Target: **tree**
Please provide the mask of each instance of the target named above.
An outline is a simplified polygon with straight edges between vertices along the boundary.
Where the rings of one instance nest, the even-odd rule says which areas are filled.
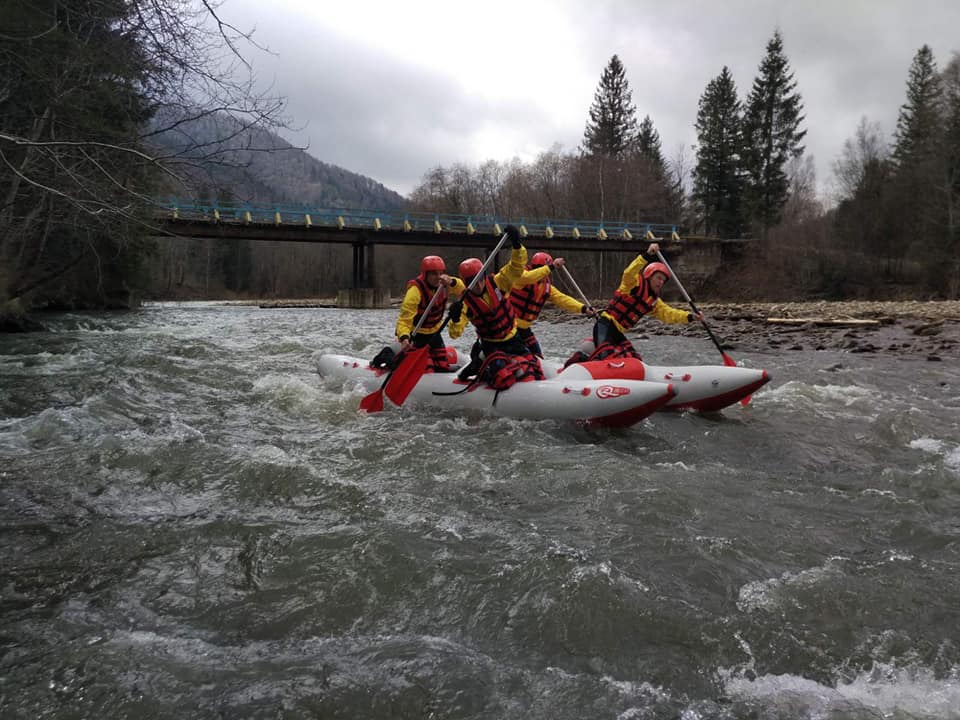
[[[853,138],[849,138],[845,141],[840,155],[833,163],[834,178],[839,201],[852,199],[861,188],[867,175],[876,164],[886,162],[889,154],[879,123],[871,123],[865,115],[860,120]]]
[[[742,129],[741,106],[733,79],[726,65],[720,75],[709,82],[699,102],[696,124],[698,143],[696,151],[696,164],[693,171],[693,198],[701,207],[705,233],[726,237],[738,237],[742,232],[743,226],[741,210],[743,187],[741,172],[742,152]]]
[[[641,156],[648,158],[658,167],[665,170],[666,166],[663,158],[660,137],[649,115],[646,115],[641,123],[637,137],[637,150]]]
[[[903,256],[921,264],[924,281],[929,288],[944,291],[951,281],[947,274],[950,266],[950,205],[947,181],[950,154],[945,133],[948,123],[945,111],[942,79],[929,46],[925,45],[916,52],[908,71],[905,103],[901,106],[896,129],[892,156],[894,167],[890,197],[885,207],[887,227],[892,234],[902,238]]]
[[[948,255],[952,260],[952,267],[949,273],[950,285],[947,289],[948,297],[960,297],[960,53],[954,53],[942,76],[944,95],[944,161],[945,165],[944,192],[947,211],[946,215],[947,225],[946,230]]]
[[[748,218],[766,230],[779,221],[782,209],[789,195],[789,182],[785,170],[787,162],[803,153],[804,147],[801,142],[807,131],[799,128],[804,118],[802,101],[783,49],[781,34],[777,30],[766,46],[766,53],[745,105],[744,118],[744,166],[746,173],[745,199]]]
[[[890,277],[894,270],[894,261],[901,239],[893,235],[886,226],[886,206],[890,193],[891,164],[889,160],[889,152],[879,125],[863,116],[857,126],[854,137],[846,140],[840,155],[833,163],[834,178],[837,189],[838,208],[835,214],[836,248],[861,257],[860,261],[852,264],[862,269],[866,263],[861,259],[865,255],[881,263],[885,274]]]
[[[589,110],[589,120],[585,129],[582,149],[585,154],[614,158],[624,158],[636,149],[637,131],[636,112],[623,65],[617,55],[613,55],[604,70],[592,104]]]
[[[257,92],[237,47],[251,36],[239,32],[220,17],[215,0],[194,4],[176,0],[7,0],[0,9],[0,168],[0,315],[15,303],[46,302],[125,305],[136,282],[137,267],[149,246],[144,236],[152,233],[152,197],[163,184],[184,183],[183,167],[229,158],[232,132],[195,143],[185,152],[161,152],[154,141],[159,134],[173,129],[189,138],[188,124],[226,111],[240,127],[279,126],[283,101]]]
[[[930,46],[923,45],[915,55],[908,73],[906,102],[901,106],[896,128],[893,158],[899,168],[908,170],[928,160],[938,150],[940,138],[942,86]]]

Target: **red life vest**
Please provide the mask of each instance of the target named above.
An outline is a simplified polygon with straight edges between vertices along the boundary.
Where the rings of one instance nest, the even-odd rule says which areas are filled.
[[[514,315],[517,319],[532,322],[536,321],[549,296],[551,289],[551,283],[548,276],[542,280],[536,283],[522,287],[516,287],[511,290],[508,297]]]
[[[478,295],[471,291],[464,293],[464,302],[470,310],[470,320],[474,325],[480,338],[489,341],[501,341],[506,340],[511,331],[515,328],[515,319],[508,301],[488,275],[484,280],[486,292],[490,299],[490,305],[486,302],[483,295]]]
[[[418,324],[432,297],[434,292],[426,283],[423,275],[419,275],[407,283],[408,288],[416,284],[420,291],[420,300],[416,314],[413,319],[414,327]],[[435,291],[443,293],[430,309],[430,312],[422,327],[427,328],[432,327],[441,322],[445,311],[447,296],[447,289],[442,285]]]
[[[659,298],[652,290],[648,279],[640,275],[638,284],[628,293],[621,293],[618,288],[605,310],[609,316],[616,320],[619,325],[625,329],[633,327],[640,318],[651,311]]]

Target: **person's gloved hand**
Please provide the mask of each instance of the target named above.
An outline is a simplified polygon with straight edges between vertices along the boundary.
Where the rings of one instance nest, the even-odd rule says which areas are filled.
[[[505,231],[506,234],[510,240],[511,244],[514,249],[519,249],[521,246],[521,239],[519,230],[512,224],[506,226]]]
[[[456,323],[460,322],[462,315],[463,301],[458,301],[451,304],[450,309],[449,315],[450,321]]]

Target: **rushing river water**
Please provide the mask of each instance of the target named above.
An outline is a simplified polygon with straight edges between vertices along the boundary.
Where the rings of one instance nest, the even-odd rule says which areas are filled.
[[[318,377],[315,359],[325,351],[372,357],[392,330],[396,312],[166,304],[122,314],[69,314],[47,319],[51,332],[0,337],[0,718],[523,718],[564,719],[731,718],[960,719],[960,369],[950,363],[821,352],[730,352],[746,365],[767,367],[774,379],[749,404],[712,416],[662,412],[627,430],[597,431],[568,424],[396,411],[369,416],[356,412],[363,390]],[[637,342],[648,360],[661,364],[716,364],[720,357],[707,338],[655,337]],[[546,355],[560,359],[590,328],[582,321],[539,328]]]

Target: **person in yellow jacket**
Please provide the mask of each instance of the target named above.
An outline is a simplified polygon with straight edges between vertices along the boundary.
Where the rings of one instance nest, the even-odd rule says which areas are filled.
[[[670,278],[670,273],[666,265],[660,262],[649,263],[641,253],[623,271],[621,283],[612,299],[598,317],[593,330],[594,352],[577,351],[566,363],[581,362],[587,359],[601,359],[612,356],[629,356],[640,358],[639,354],[624,334],[634,327],[639,319],[648,314],[665,323],[688,323],[696,319],[703,320],[702,313],[694,314],[671,307],[659,297],[663,287]],[[658,243],[650,243],[647,255],[655,255],[659,250]]]
[[[516,283],[520,280],[526,268],[527,252],[521,241],[519,231],[509,224],[504,230],[512,242],[511,260],[495,274],[482,276],[451,308],[449,330],[451,338],[456,339],[462,335],[468,323],[472,323],[476,329],[483,358],[483,379],[491,383],[499,371],[512,363],[512,357],[521,357],[530,355],[528,348],[518,336],[517,322],[507,296]],[[482,269],[483,264],[478,258],[468,258],[459,264],[460,278],[467,286]],[[475,348],[470,364],[460,372],[460,378],[465,379],[480,370],[481,359]]]
[[[431,255],[422,258],[419,275],[408,281],[396,326],[396,336],[401,349],[405,351],[429,345],[431,364],[435,371],[450,372],[450,364],[440,330],[441,329],[449,297],[458,298],[466,288],[460,280],[445,273],[446,268],[442,257]],[[415,336],[412,332],[429,307],[429,312]],[[440,297],[430,305],[434,293],[440,293]]]
[[[556,288],[551,282],[552,270],[562,268],[565,263],[563,258],[554,258],[546,252],[538,252],[533,255],[526,271],[510,292],[509,300],[517,322],[518,334],[532,353],[542,358],[542,349],[532,329],[532,325],[536,322],[543,308],[548,301],[561,309],[571,313],[586,314],[591,317],[596,317],[597,313],[595,309],[567,295]]]

